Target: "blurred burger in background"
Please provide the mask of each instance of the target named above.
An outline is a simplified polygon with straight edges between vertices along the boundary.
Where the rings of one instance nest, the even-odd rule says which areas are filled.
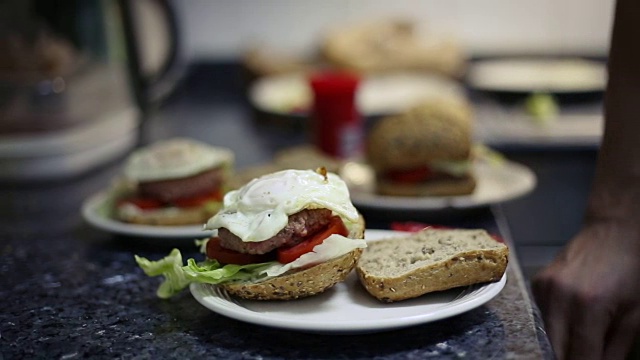
[[[229,178],[233,171],[234,153],[228,149],[214,146],[188,138],[175,138],[164,141],[160,141],[138,150],[130,155],[125,165],[123,179],[118,185],[114,195],[114,216],[123,222],[151,225],[174,225],[203,224],[220,209],[223,197],[227,190]]]
[[[375,123],[367,135],[366,148],[366,160],[374,169],[376,180],[375,190],[378,194],[396,196],[434,196],[463,195],[472,193],[476,186],[471,157],[472,153],[472,112],[469,104],[465,100],[453,97],[427,100],[412,107],[403,113],[381,119]]]

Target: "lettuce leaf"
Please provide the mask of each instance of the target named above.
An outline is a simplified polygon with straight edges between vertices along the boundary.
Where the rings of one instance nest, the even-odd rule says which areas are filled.
[[[469,160],[464,160],[460,161],[435,161],[428,165],[439,171],[455,176],[463,176],[471,170],[472,166],[472,162]]]
[[[320,244],[314,247],[312,251],[303,255],[291,263],[283,264],[276,261],[244,265],[228,264],[224,266],[215,260],[209,259],[197,263],[195,259],[187,259],[187,265],[184,265],[181,253],[178,249],[173,249],[169,255],[160,260],[154,261],[135,255],[135,260],[145,274],[152,277],[163,275],[164,279],[155,293],[160,298],[166,299],[178,293],[192,283],[218,284],[231,281],[254,281],[278,276],[292,269],[302,268],[335,258],[345,254],[357,248],[363,248],[367,246],[365,239],[351,239],[334,233]],[[196,241],[196,245],[200,246],[202,251],[206,246],[206,239]]]
[[[165,278],[158,288],[156,293],[159,298],[166,299],[178,293],[192,283],[200,283],[217,284],[228,281],[257,279],[265,276],[260,274],[261,271],[271,266],[273,262],[245,265],[236,265],[230,264],[222,266],[220,263],[214,260],[207,260],[198,264],[194,259],[188,259],[186,267],[183,263],[182,256],[178,249],[173,249],[167,257],[157,261],[151,261],[145,258],[135,255],[135,260],[147,276],[162,276]]]

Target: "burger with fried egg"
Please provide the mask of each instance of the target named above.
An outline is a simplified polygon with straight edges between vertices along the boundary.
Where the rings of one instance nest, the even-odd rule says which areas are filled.
[[[229,149],[214,146],[188,138],[175,138],[167,140],[160,141],[138,150],[129,156],[124,167],[124,183],[128,186],[128,191],[121,191],[115,202],[114,216],[124,222],[149,225],[173,225],[202,224],[219,210],[234,163],[234,155]]]
[[[193,282],[221,285],[228,293],[241,298],[257,300],[289,300],[311,296],[322,292],[343,281],[354,268],[366,244],[364,240],[364,220],[351,202],[346,184],[339,176],[322,169],[317,171],[309,170],[283,170],[254,179],[240,189],[231,191],[225,195],[223,208],[205,224],[205,230],[215,230],[217,234],[203,241],[201,248],[206,255],[206,260],[199,263],[190,258],[184,267],[179,250],[174,249],[170,255],[159,261],[152,261],[136,256],[136,260],[148,276],[164,275],[165,280],[156,293],[161,297],[169,297]]]

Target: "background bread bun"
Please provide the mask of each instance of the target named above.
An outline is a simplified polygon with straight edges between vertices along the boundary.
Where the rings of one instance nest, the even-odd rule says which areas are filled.
[[[472,116],[470,106],[465,100],[454,98],[439,98],[427,100],[411,108],[404,113],[380,119],[371,129],[367,135],[366,150],[367,160],[376,171],[393,169],[398,170],[409,169],[425,165],[433,161],[442,160],[464,160],[469,158],[471,150],[472,138]]]
[[[362,253],[363,249],[356,249],[344,255],[329,261],[324,262],[305,269],[292,270],[280,276],[257,282],[233,282],[220,285],[230,294],[241,298],[255,300],[291,300],[315,295],[323,292],[340,282],[344,281],[347,276],[355,267]],[[358,239],[364,239],[365,224],[364,219],[361,215],[359,221],[350,229],[349,238]]]
[[[308,144],[289,147],[280,150],[275,153],[271,162],[252,166],[237,170],[232,178],[231,187],[235,189],[239,188],[255,178],[282,170],[292,169],[305,170],[310,169],[314,170],[323,166],[328,172],[339,173],[340,169],[343,164],[343,161],[329,156],[321,152],[317,147]]]
[[[274,162],[283,169],[299,169],[303,170],[310,169],[314,170],[320,167],[324,167],[329,172],[337,173],[342,165],[342,161],[325,154],[314,145],[299,145],[278,151],[274,156]]]

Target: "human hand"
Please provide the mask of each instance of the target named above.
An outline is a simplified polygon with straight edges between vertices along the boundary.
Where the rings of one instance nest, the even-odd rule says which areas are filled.
[[[621,223],[613,221],[596,221],[585,226],[554,261],[534,277],[532,290],[542,313],[548,335],[558,359],[624,359],[632,346],[635,336],[640,335],[640,226],[636,224]]]

